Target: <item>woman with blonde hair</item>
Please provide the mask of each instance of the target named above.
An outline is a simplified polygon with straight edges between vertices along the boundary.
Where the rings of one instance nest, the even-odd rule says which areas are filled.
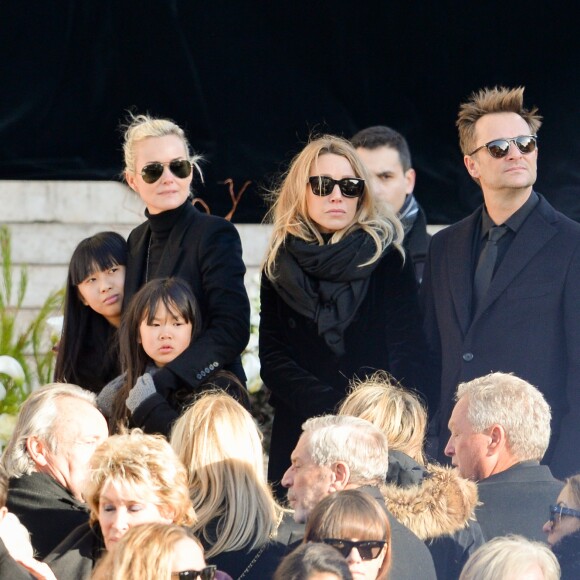
[[[175,578],[187,578],[191,580],[226,580],[230,577],[216,570],[215,566],[208,566],[205,561],[202,545],[189,529],[180,526],[156,523],[152,524],[142,524],[131,529],[120,541],[116,551],[108,553],[99,563],[91,580],[171,580]]]
[[[59,580],[78,580],[90,577],[94,565],[104,551],[113,551],[119,541],[131,527],[144,523],[175,523],[181,525],[192,525],[197,521],[188,493],[186,470],[167,441],[161,436],[147,435],[138,430],[127,433],[112,436],[97,448],[91,459],[89,480],[87,484],[85,496],[90,510],[90,521],[73,531],[45,560],[50,566]]]
[[[332,412],[344,396],[351,379],[377,369],[385,369],[410,387],[421,388],[427,383],[422,365],[427,351],[421,328],[415,279],[411,260],[405,260],[401,245],[403,229],[394,212],[371,195],[366,171],[352,145],[342,138],[327,135],[310,141],[294,159],[274,197],[269,216],[273,229],[263,271],[261,290],[260,355],[262,378],[272,393],[271,401],[275,409],[268,472],[270,481],[278,483],[290,463],[290,455],[300,436],[301,424],[310,417]]]
[[[452,580],[457,578],[471,553],[485,541],[479,524],[473,520],[478,498],[476,484],[461,478],[456,469],[426,463],[423,448],[427,425],[427,411],[418,394],[402,387],[386,373],[379,371],[364,381],[355,381],[347,397],[340,406],[339,414],[354,416],[368,420],[386,434],[389,447],[389,465],[386,477],[386,484],[382,490],[389,511],[402,523],[426,543],[432,555],[438,577]]]
[[[251,415],[236,401],[224,392],[216,391],[203,394],[176,422],[171,435],[171,444],[188,471],[190,496],[198,518],[193,530],[200,538],[205,548],[207,560],[234,577],[265,578],[271,577],[285,551],[286,531],[281,525],[284,512],[274,499],[265,479],[263,451],[259,432]]]
[[[575,580],[580,578],[580,473],[567,479],[554,505],[549,506],[549,519],[544,526],[543,529],[547,536],[547,541],[560,564],[563,580]]]
[[[539,542],[531,541],[521,536],[514,535],[496,537],[482,546],[470,557],[461,574],[460,580],[560,580],[560,568],[556,559],[547,546]]]
[[[177,357],[153,375],[146,372],[137,378],[130,394],[132,423],[149,432],[165,432],[175,414],[166,404],[167,397],[185,385],[192,393],[215,370],[230,370],[245,384],[245,377],[240,357],[249,339],[249,303],[244,284],[245,269],[239,235],[235,227],[225,219],[198,211],[192,204],[191,188],[194,175],[201,178],[200,157],[191,153],[191,148],[183,129],[171,120],[142,115],[132,116],[125,132],[123,148],[125,164],[125,179],[130,188],[138,194],[146,206],[146,221],[132,231],[128,239],[128,258],[125,282],[125,305],[141,287],[154,278],[179,277],[189,284],[198,303],[203,324],[199,336]]]
[[[331,546],[338,550],[346,560],[352,575],[361,580],[384,580],[388,577],[391,561],[391,529],[386,511],[373,497],[363,491],[354,489],[332,493],[316,505],[307,520],[304,542],[322,542]]]

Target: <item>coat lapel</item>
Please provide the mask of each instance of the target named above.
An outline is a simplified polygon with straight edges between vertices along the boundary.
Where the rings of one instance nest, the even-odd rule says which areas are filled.
[[[458,225],[453,240],[453,246],[447,251],[449,275],[449,285],[456,313],[464,337],[469,327],[471,316],[472,288],[472,273],[473,235],[481,215],[481,207]]]
[[[542,196],[539,203],[522,225],[512,242],[492,281],[486,296],[475,314],[473,322],[502,295],[513,281],[535,256],[558,231],[551,223],[558,218]]]

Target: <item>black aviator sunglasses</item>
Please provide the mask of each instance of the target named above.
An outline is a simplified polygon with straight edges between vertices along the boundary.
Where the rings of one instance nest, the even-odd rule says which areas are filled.
[[[174,160],[167,163],[155,162],[145,165],[142,169],[140,173],[144,181],[149,184],[153,184],[161,178],[165,166],[168,166],[172,174],[177,177],[183,179],[189,177],[192,171],[192,165],[190,161],[185,159],[180,160]]]
[[[536,150],[537,144],[537,135],[526,135],[508,139],[497,139],[489,142],[475,149],[475,150],[468,154],[469,156],[473,155],[485,147],[492,157],[497,159],[502,158],[508,155],[509,149],[512,142],[513,142],[522,154],[529,154]]]

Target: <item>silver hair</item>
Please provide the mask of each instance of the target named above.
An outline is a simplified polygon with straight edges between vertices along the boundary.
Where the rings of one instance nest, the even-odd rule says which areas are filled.
[[[495,424],[499,424],[505,429],[508,445],[511,452],[519,461],[532,460],[540,461],[548,448],[550,437],[551,410],[543,395],[536,387],[514,375],[496,372],[461,384],[457,388],[456,401],[466,397],[468,404],[467,418],[475,432],[481,433]]]
[[[478,548],[469,558],[458,580],[511,580],[528,571],[535,564],[542,570],[544,580],[560,580],[560,566],[557,559],[548,546],[540,542],[531,541],[519,535],[498,536]]]
[[[328,415],[309,419],[302,426],[304,433],[309,435],[308,446],[311,458],[316,465],[330,467],[333,463],[341,461],[347,464],[350,470],[350,483],[362,485],[379,485],[384,483],[388,467],[388,442],[384,433],[370,422],[356,417],[346,416]]]
[[[17,478],[37,471],[36,466],[29,454],[27,448],[27,440],[31,437],[35,436],[44,441],[51,453],[57,453],[57,439],[55,435],[58,413],[57,401],[66,398],[72,398],[84,401],[96,408],[96,398],[95,394],[76,385],[61,383],[50,383],[33,392],[24,403],[20,410],[15,428],[2,456],[2,462],[7,472],[8,476]]]

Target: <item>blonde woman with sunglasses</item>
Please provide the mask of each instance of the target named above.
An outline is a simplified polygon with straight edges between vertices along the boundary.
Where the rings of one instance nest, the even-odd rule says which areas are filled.
[[[423,362],[426,354],[418,309],[415,280],[411,260],[406,260],[401,246],[403,229],[393,210],[372,197],[365,169],[352,145],[342,138],[327,135],[311,141],[293,160],[277,191],[269,215],[273,230],[262,276],[261,295],[260,353],[262,378],[272,393],[271,402],[275,408],[268,474],[271,481],[277,484],[290,464],[290,455],[300,435],[301,424],[310,417],[332,412],[345,394],[350,380],[380,369],[388,371],[408,387],[421,389],[424,384]]]
[[[191,155],[189,143],[183,130],[171,120],[139,115],[132,118],[125,131],[124,150],[126,183],[140,196],[146,206],[146,221],[131,232],[128,240],[129,254],[125,283],[125,305],[139,288],[154,278],[179,277],[190,285],[199,304],[202,319],[206,322],[199,337],[183,353],[153,376],[147,373],[137,379],[129,408],[134,423],[150,432],[167,432],[167,425],[174,419],[154,410],[164,405],[166,396],[184,382],[192,392],[214,370],[230,370],[245,382],[240,356],[249,339],[249,304],[243,281],[245,272],[239,236],[234,226],[224,219],[200,212],[191,203],[191,188],[194,175],[201,179],[199,156]]]

